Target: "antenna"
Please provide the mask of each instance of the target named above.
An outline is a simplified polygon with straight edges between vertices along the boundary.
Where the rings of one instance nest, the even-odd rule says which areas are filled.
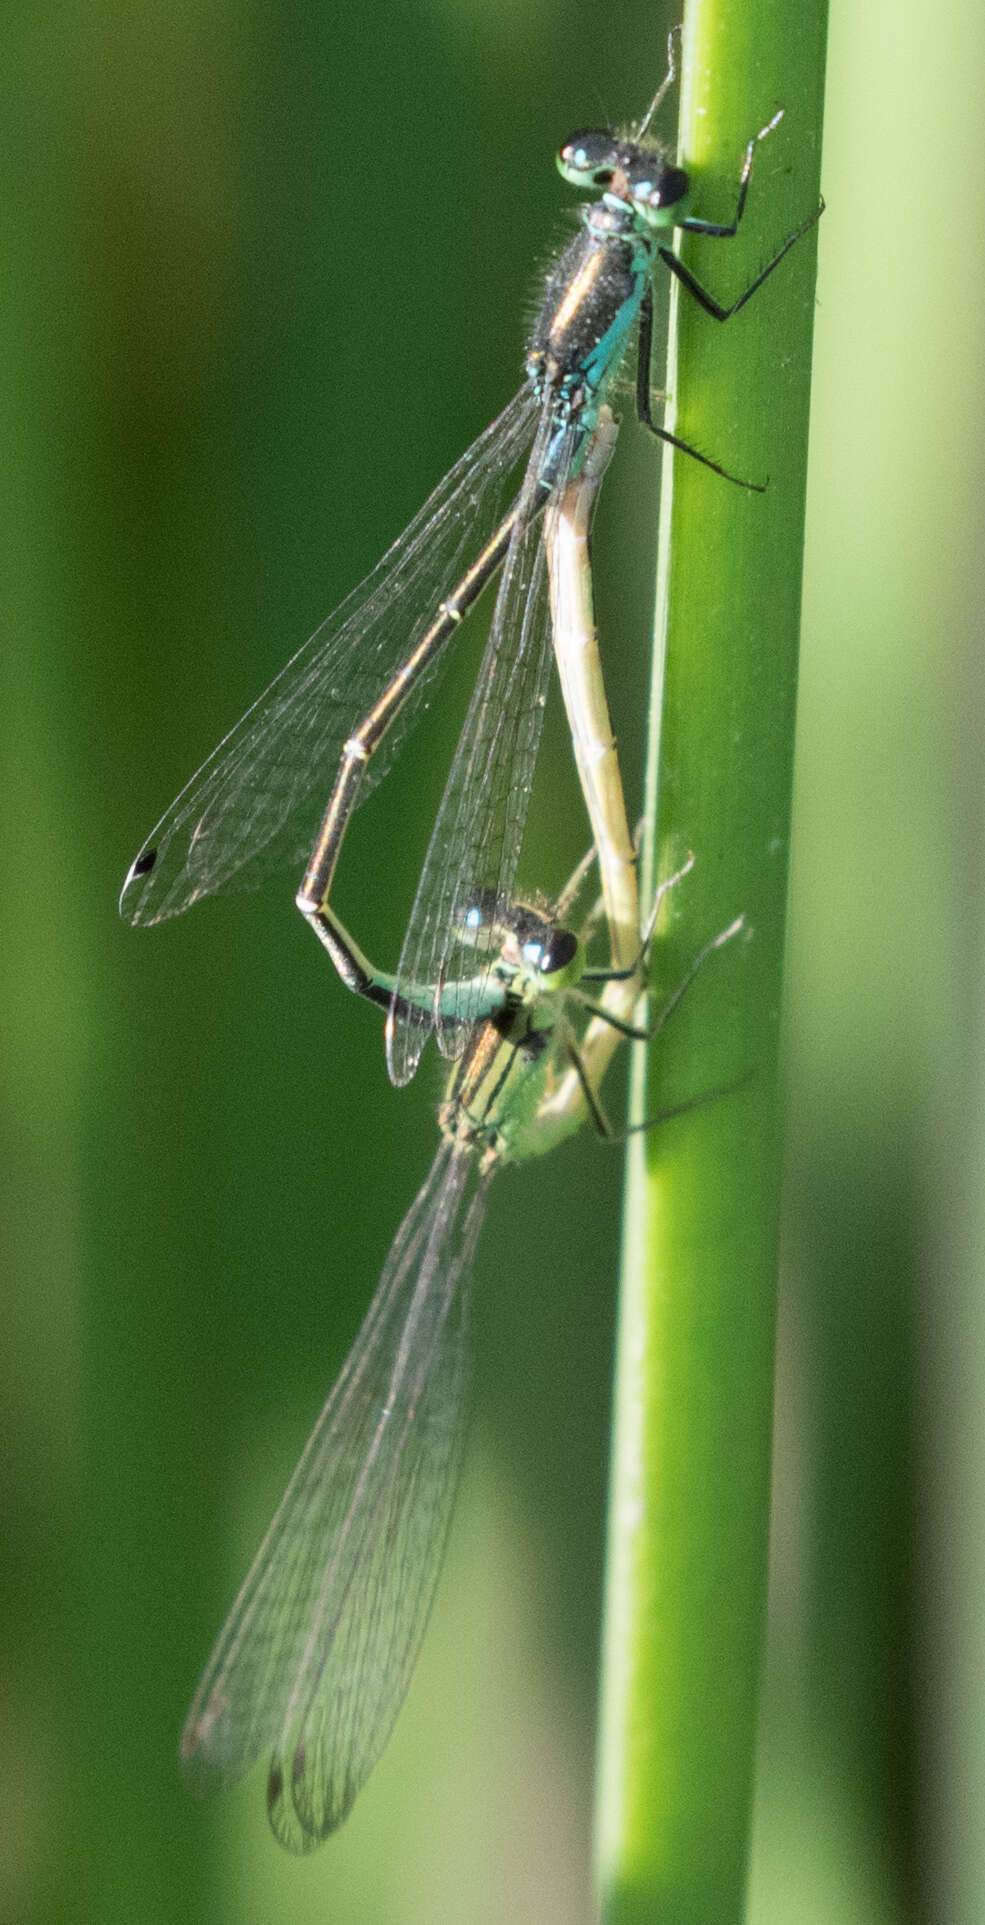
[[[682,27],[679,23],[668,35],[667,48],[668,66],[666,74],[653,98],[645,115],[633,137],[635,143],[642,140],[654,116],[659,109],[668,91],[677,77],[675,38],[682,34]]]

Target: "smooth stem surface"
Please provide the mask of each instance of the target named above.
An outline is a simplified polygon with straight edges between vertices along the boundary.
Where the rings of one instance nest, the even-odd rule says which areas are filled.
[[[719,326],[684,293],[674,302],[669,373],[677,433],[744,477],[770,480],[765,495],[744,493],[677,454],[667,462],[662,508],[657,650],[647,815],[659,825],[642,898],[692,850],[695,870],[673,892],[663,920],[653,1007],[681,981],[699,948],[741,912],[746,930],[709,960],[635,1077],[635,1116],[652,1116],[690,1097],[739,1086],[632,1141],[628,1170],[606,1597],[599,1788],[598,1870],[605,1925],[737,1925],[743,1914],[766,1584],[780,1156],[777,1062],[789,837],[816,235],[806,236],[738,316]],[[680,152],[697,185],[692,211],[713,221],[731,218],[744,143],[783,106],[786,117],[757,149],[746,214],[735,240],[691,239],[681,249],[692,270],[724,304],[734,299],[817,202],[825,19],[823,0],[787,7],[778,0],[698,0],[685,17]]]

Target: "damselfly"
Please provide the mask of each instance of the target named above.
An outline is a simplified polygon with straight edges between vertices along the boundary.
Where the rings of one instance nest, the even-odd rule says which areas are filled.
[[[652,272],[659,257],[714,320],[736,315],[818,215],[813,211],[734,302],[724,307],[705,290],[665,240],[675,228],[718,239],[734,237],[742,220],[756,145],[776,128],[782,109],[746,144],[733,216],[724,223],[691,212],[692,182],[646,132],[674,76],[673,63],[641,124],[625,139],[605,130],[580,131],[564,143],[557,161],[572,186],[602,191],[550,276],[526,357],[527,381],[511,403],[453,468],[376,568],[309,640],[201,767],[149,837],[126,877],[120,909],[134,923],[153,923],[227,887],[254,885],[275,863],[308,861],[297,903],[329,947],[332,929],[326,906],[345,829],[357,799],[368,793],[413,718],[451,637],[497,571],[501,579],[483,661],[428,849],[402,949],[387,1041],[389,1072],[397,1084],[409,1080],[432,1025],[445,1054],[455,1055],[482,1012],[482,989],[448,941],[462,903],[492,899],[505,917],[512,898],[544,708],[550,658],[545,552],[537,521],[546,507],[549,519],[583,458],[637,321],[637,415],[660,439],[685,446],[651,419]],[[406,981],[444,984],[440,1010],[420,1007],[398,989]],[[709,468],[735,480],[706,455],[686,449]],[[504,513],[520,463],[525,463],[518,492]],[[476,553],[476,532],[494,527]]]
[[[582,864],[555,908],[514,903],[504,917],[493,903],[475,903],[456,921],[455,935],[481,1016],[451,1077],[439,1115],[441,1139],[431,1170],[395,1237],[367,1315],[209,1660],[182,1734],[181,1757],[192,1784],[203,1790],[237,1780],[264,1754],[270,1754],[267,1806],[276,1837],[292,1851],[312,1849],[342,1822],[384,1747],[407,1689],[433,1598],[451,1513],[462,1441],[470,1274],[492,1175],[503,1165],[536,1157],[575,1130],[589,1113],[602,1133],[608,1132],[598,1093],[580,1054],[577,1024],[582,1013],[602,1014],[592,991],[619,976],[638,989],[646,945],[626,971],[588,969],[583,938],[563,926],[586,866]],[[386,1009],[399,991],[394,978],[373,970],[327,905],[335,944],[349,952],[349,980]],[[657,1020],[660,1028],[707,954],[737,932],[737,922],[704,948]],[[411,986],[415,1006],[432,1007],[435,987]],[[560,1108],[557,1095],[573,1067],[572,1097]],[[611,1017],[615,1036],[641,1033]]]

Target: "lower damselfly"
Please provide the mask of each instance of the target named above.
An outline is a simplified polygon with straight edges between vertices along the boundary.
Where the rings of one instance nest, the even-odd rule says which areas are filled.
[[[387,1742],[409,1684],[437,1583],[456,1488],[468,1376],[468,1302],[472,1267],[492,1177],[501,1167],[542,1155],[590,1117],[602,1134],[610,1134],[597,1089],[580,1051],[579,1022],[604,1020],[595,993],[620,977],[638,997],[656,907],[634,961],[624,971],[588,968],[584,938],[564,926],[588,864],[583,862],[556,905],[514,903],[503,917],[492,902],[476,902],[459,916],[453,933],[482,1014],[451,1076],[439,1114],[440,1143],[428,1176],[395,1237],[364,1322],[213,1650],[183,1730],[180,1756],[191,1784],[202,1791],[239,1780],[261,1756],[269,1757],[267,1807],[275,1835],[289,1850],[311,1850],[342,1823]],[[385,1009],[401,990],[368,963],[328,905],[334,942],[350,952],[349,979]],[[708,954],[737,933],[742,918],[704,947],[649,1031],[608,1018],[615,1041],[660,1029]],[[425,1008],[442,992],[420,984],[410,991]]]
[[[732,218],[715,222],[693,212],[694,182],[646,132],[674,76],[672,40],[670,69],[642,121],[625,137],[604,129],[577,132],[560,148],[558,167],[568,184],[601,194],[582,214],[582,228],[551,271],[527,349],[525,386],[453,468],[370,575],[323,624],[204,763],[157,825],[130,868],[121,899],[122,914],[134,923],[153,923],[229,887],[254,885],[276,863],[307,863],[297,902],[330,948],[332,920],[324,913],[351,811],[379,778],[409,725],[419,716],[448,643],[493,577],[501,576],[485,653],[421,873],[397,972],[397,981],[444,983],[443,1015],[396,994],[387,1034],[388,1067],[395,1083],[408,1081],[432,1026],[446,1055],[455,1056],[482,1011],[482,993],[448,940],[462,903],[494,899],[505,915],[513,894],[549,678],[550,626],[545,588],[552,519],[571,478],[576,477],[632,335],[637,328],[636,404],[639,418],[655,434],[732,482],[739,479],[653,421],[651,403],[652,275],[660,259],[710,318],[723,323],[739,313],[818,215],[811,212],[731,304],[717,302],[668,243],[675,229],[713,239],[733,238],[740,229],[757,145],[775,130],[782,108],[746,143]],[[541,539],[540,519],[547,509],[548,541]]]

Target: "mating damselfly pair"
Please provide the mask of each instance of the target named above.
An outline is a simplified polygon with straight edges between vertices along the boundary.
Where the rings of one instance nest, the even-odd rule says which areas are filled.
[[[676,228],[723,239],[738,232],[757,143],[776,128],[780,112],[747,143],[732,220],[713,223],[691,212],[689,177],[644,136],[671,76],[629,138],[598,130],[572,135],[558,158],[568,182],[602,191],[550,278],[528,350],[526,385],[438,488],[375,570],[298,653],[177,798],[130,868],[121,909],[134,922],[153,923],[212,893],[257,882],[275,863],[308,861],[298,898],[348,985],[386,1006],[389,1073],[400,1084],[412,1074],[429,1031],[457,1062],[440,1116],[442,1139],[431,1173],[397,1236],[362,1330],[216,1647],[186,1725],[181,1751],[191,1775],[204,1784],[234,1778],[270,1750],[269,1809],[278,1837],[297,1850],[316,1843],[343,1818],[384,1743],[405,1692],[436,1579],[454,1487],[464,1375],[466,1286],[490,1174],[501,1163],[540,1154],[589,1114],[602,1126],[598,1085],[619,1036],[640,1032],[608,997],[636,1002],[647,943],[639,939],[632,851],[600,682],[590,718],[574,703],[572,733],[608,758],[608,780],[587,798],[610,923],[612,967],[588,971],[581,940],[565,928],[568,894],[553,911],[516,902],[515,885],[550,663],[551,620],[577,592],[564,571],[564,506],[594,492],[593,452],[612,431],[604,408],[637,322],[637,414],[657,436],[684,447],[653,422],[650,408],[651,276],[658,256],[716,321],[737,313],[817,215],[802,224],[730,307],[717,304],[661,237]],[[501,578],[483,663],[435,826],[394,978],[368,964],[335,915],[329,896],[348,820],[414,718],[450,639],[497,571]],[[694,448],[685,450],[727,481],[755,489]]]

